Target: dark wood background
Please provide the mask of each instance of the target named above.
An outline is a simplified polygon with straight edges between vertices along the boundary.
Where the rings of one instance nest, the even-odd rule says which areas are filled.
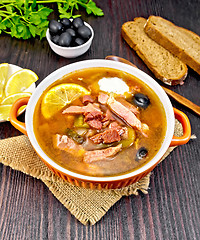
[[[93,239],[188,239],[200,239],[200,143],[199,139],[200,125],[200,118],[189,110],[173,101],[173,105],[187,114],[191,122],[193,134],[197,135],[197,140],[192,140],[187,144],[176,149],[158,166],[153,171],[148,195],[144,195],[125,197],[118,201],[95,226],[85,226],[73,217],[70,213],[52,194],[42,182],[24,174],[13,170],[0,164],[0,239]],[[88,16],[82,12],[84,20],[89,22],[94,29],[95,35],[90,51],[75,59],[66,59],[58,56],[51,51],[46,40],[33,39],[24,41],[15,39],[5,35],[0,35],[0,62],[7,62],[31,69],[38,74],[40,81],[53,71],[67,64],[87,59],[104,58],[108,55],[116,55],[126,58],[134,63],[141,69],[151,76],[153,75],[139,58],[122,39],[120,33],[122,24],[127,21],[133,20],[133,18],[141,16],[146,18],[150,15],[159,15],[170,20],[178,25],[189,29],[200,35],[200,0],[194,0],[142,0],[103,0],[94,2],[103,9],[105,16],[101,17]],[[200,76],[189,68],[188,76],[183,86],[175,86],[169,88],[200,105]],[[8,122],[0,124],[0,138],[3,139],[21,134]],[[22,121],[25,116],[21,116]]]

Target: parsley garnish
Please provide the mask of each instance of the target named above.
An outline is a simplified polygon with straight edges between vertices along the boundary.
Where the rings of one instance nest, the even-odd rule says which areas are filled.
[[[21,39],[27,39],[38,36],[42,39],[45,35],[49,23],[48,18],[49,14],[54,10],[41,4],[50,3],[56,3],[58,8],[59,16],[61,18],[68,18],[82,16],[80,15],[74,15],[74,10],[78,11],[80,6],[86,9],[87,14],[93,14],[97,16],[104,16],[103,11],[99,8],[98,8],[93,0],[55,0],[57,1],[47,0],[39,1],[35,0],[29,1],[31,0],[0,0],[0,34],[4,32],[12,36]]]

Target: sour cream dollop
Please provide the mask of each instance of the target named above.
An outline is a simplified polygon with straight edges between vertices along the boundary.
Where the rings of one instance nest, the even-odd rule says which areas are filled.
[[[102,91],[110,93],[124,94],[125,92],[129,92],[129,86],[121,79],[117,77],[109,78],[103,77],[105,78],[100,79],[98,83],[101,91]]]

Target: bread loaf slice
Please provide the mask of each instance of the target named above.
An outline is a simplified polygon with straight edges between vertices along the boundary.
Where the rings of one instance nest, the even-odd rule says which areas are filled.
[[[184,28],[179,27],[175,25],[171,22],[161,17],[157,16],[150,16],[147,21],[147,23],[145,27],[145,31],[148,35],[150,37],[180,59],[180,60],[186,64],[194,70],[199,74],[200,74],[200,37],[196,34],[191,31]]]
[[[122,37],[124,38],[131,48],[133,48],[141,59],[142,59],[149,69],[153,72],[155,76],[166,84],[171,85],[183,84],[183,80],[187,77],[187,66],[183,63],[176,57],[164,48],[158,44],[147,35],[144,30],[145,25],[147,21],[145,18],[139,17],[134,19],[134,21],[127,22],[122,25]]]

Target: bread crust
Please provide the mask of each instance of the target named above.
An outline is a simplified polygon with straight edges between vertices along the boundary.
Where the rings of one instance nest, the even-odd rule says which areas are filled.
[[[195,33],[191,31],[181,27],[177,26],[173,23],[161,17],[157,16],[150,16],[148,19],[144,29],[148,36],[151,38],[170,52],[176,56],[183,62],[190,67],[199,74],[200,74],[200,60],[195,58],[187,52],[177,43],[165,35],[158,29],[156,27],[153,23],[153,19],[155,19],[155,18],[159,21],[164,21],[169,25],[169,29],[171,27],[176,28],[178,32],[183,32],[189,36],[191,36],[191,42],[194,37],[198,42],[199,40],[199,52],[200,50],[200,37]]]
[[[146,21],[146,19],[144,18],[138,17],[140,18],[135,18],[134,21],[130,21],[123,24],[122,27],[121,32],[122,36],[129,46],[135,50],[138,55],[144,62],[153,73],[155,76],[157,78],[163,82],[168,85],[172,85],[183,84],[183,80],[186,78],[188,70],[187,71],[187,67],[184,63],[183,66],[183,71],[182,75],[174,78],[170,78],[170,79],[163,75],[156,66],[152,65],[151,60],[146,57],[140,48],[134,40],[134,37],[130,35],[127,31],[127,25],[130,24],[134,23],[138,20],[141,20]]]

